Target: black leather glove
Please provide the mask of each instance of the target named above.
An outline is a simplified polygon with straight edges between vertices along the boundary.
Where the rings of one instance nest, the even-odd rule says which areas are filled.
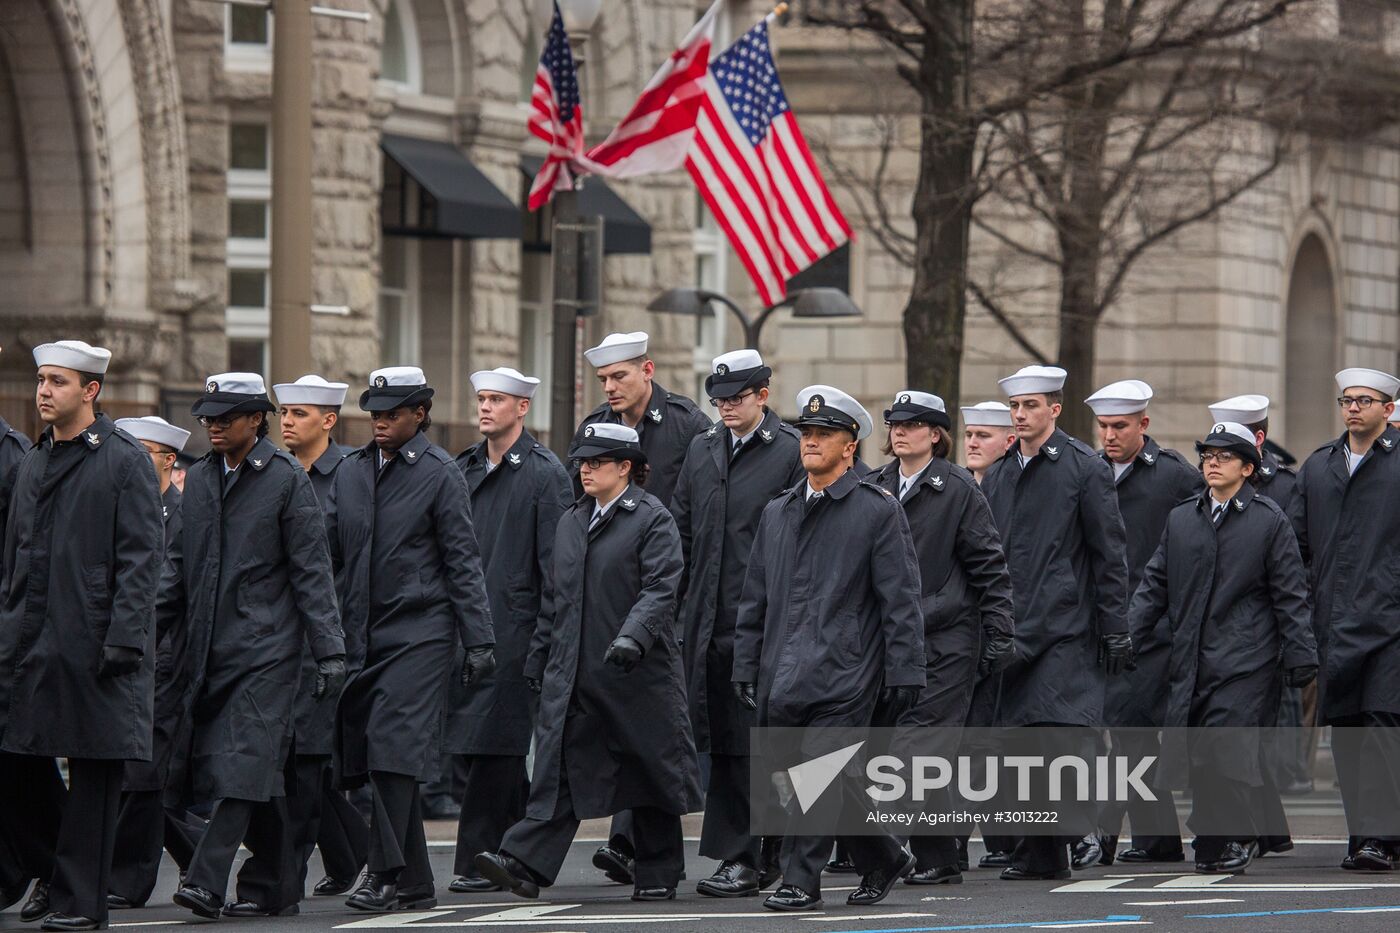
[[[1306,686],[1314,681],[1319,669],[1317,665],[1302,665],[1288,670],[1286,676],[1287,685],[1294,688]]]
[[[461,676],[462,687],[469,687],[483,679],[496,668],[493,645],[467,648]]]
[[[880,704],[892,725],[915,705],[922,688],[911,685],[902,686],[887,686],[882,689],[880,700]]]
[[[1013,637],[997,629],[984,627],[982,648],[977,671],[979,677],[984,677],[993,672],[1002,670],[1009,665],[1015,656]]]
[[[1103,666],[1108,676],[1114,676],[1125,670],[1135,669],[1132,639],[1128,633],[1110,633],[1101,636],[1098,654],[1098,663]]]
[[[616,665],[621,668],[624,673],[630,673],[636,666],[642,658],[644,653],[640,643],[630,636],[620,635],[612,642],[607,651],[604,658],[605,663]]]
[[[527,687],[533,694],[540,695],[542,691],[542,683],[539,679],[531,677],[526,677],[525,680]]]
[[[319,700],[328,695],[337,696],[343,688],[347,677],[346,666],[344,656],[332,656],[316,661],[316,677],[313,693],[313,699]]]
[[[98,664],[97,675],[99,679],[106,679],[133,674],[139,670],[143,657],[143,652],[133,648],[120,646],[104,646],[102,650],[102,656]]]
[[[756,684],[753,682],[733,682],[732,687],[735,696],[743,706],[752,711],[756,711],[757,706],[756,699]]]

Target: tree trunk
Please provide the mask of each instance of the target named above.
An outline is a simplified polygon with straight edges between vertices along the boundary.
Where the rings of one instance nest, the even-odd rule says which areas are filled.
[[[975,130],[966,125],[966,32],[970,23],[971,0],[943,0],[929,5],[947,26],[929,34],[918,71],[921,118],[918,180],[911,209],[916,229],[916,251],[911,292],[902,317],[907,356],[906,374],[909,387],[933,392],[943,398],[951,415],[959,404],[966,307],[966,277]]]
[[[1093,446],[1097,446],[1096,424],[1092,411],[1083,401],[1096,390],[1094,371],[1096,356],[1095,343],[1098,319],[1095,307],[1093,283],[1097,276],[1097,256],[1091,262],[1094,278],[1084,279],[1090,272],[1078,267],[1087,257],[1079,256],[1074,263],[1066,257],[1063,267],[1059,321],[1059,363],[1067,372],[1064,390],[1064,405],[1058,424],[1063,430]]]

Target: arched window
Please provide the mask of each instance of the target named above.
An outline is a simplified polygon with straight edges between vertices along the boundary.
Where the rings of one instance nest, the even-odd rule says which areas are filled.
[[[380,79],[385,82],[413,93],[421,93],[421,61],[418,30],[411,3],[407,0],[392,0],[385,13]]]

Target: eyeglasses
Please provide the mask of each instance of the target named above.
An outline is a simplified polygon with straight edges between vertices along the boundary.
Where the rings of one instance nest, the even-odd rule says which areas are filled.
[[[1219,464],[1226,464],[1241,459],[1239,454],[1228,450],[1217,450],[1205,452],[1200,455],[1200,462],[1203,464],[1210,462],[1215,462]]]
[[[614,459],[589,458],[587,459],[573,459],[571,462],[575,468],[586,466],[591,470],[596,470],[601,469],[601,465],[620,462]]]
[[[1357,397],[1349,396],[1341,396],[1336,398],[1337,405],[1343,409],[1348,409],[1354,406],[1361,410],[1369,409],[1372,405],[1377,403],[1384,404],[1383,400],[1370,396],[1361,396]]]
[[[757,394],[752,390],[748,390],[734,396],[722,398],[716,398],[712,397],[708,400],[713,407],[718,408],[738,405],[746,398]]]
[[[227,414],[215,417],[211,417],[201,416],[197,418],[200,425],[204,427],[217,426],[221,428],[227,428],[233,424],[236,420],[247,416],[245,412],[241,414]]]

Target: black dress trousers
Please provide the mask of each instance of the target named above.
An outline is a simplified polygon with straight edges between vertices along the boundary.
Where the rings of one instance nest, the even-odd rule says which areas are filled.
[[[120,760],[78,759],[69,758],[69,792],[59,828],[49,895],[51,908],[58,913],[92,919],[105,926],[108,914],[107,900],[125,761]]]
[[[370,872],[395,879],[400,898],[416,898],[433,896],[434,887],[422,817],[419,784],[414,776],[389,772],[371,771],[369,777],[373,792],[373,810],[370,822],[367,865]]]
[[[525,816],[529,785],[525,756],[486,755],[461,755],[456,757],[464,777],[457,837],[454,870],[458,876],[469,877],[479,875],[472,862],[477,853],[498,851],[507,830]]]

